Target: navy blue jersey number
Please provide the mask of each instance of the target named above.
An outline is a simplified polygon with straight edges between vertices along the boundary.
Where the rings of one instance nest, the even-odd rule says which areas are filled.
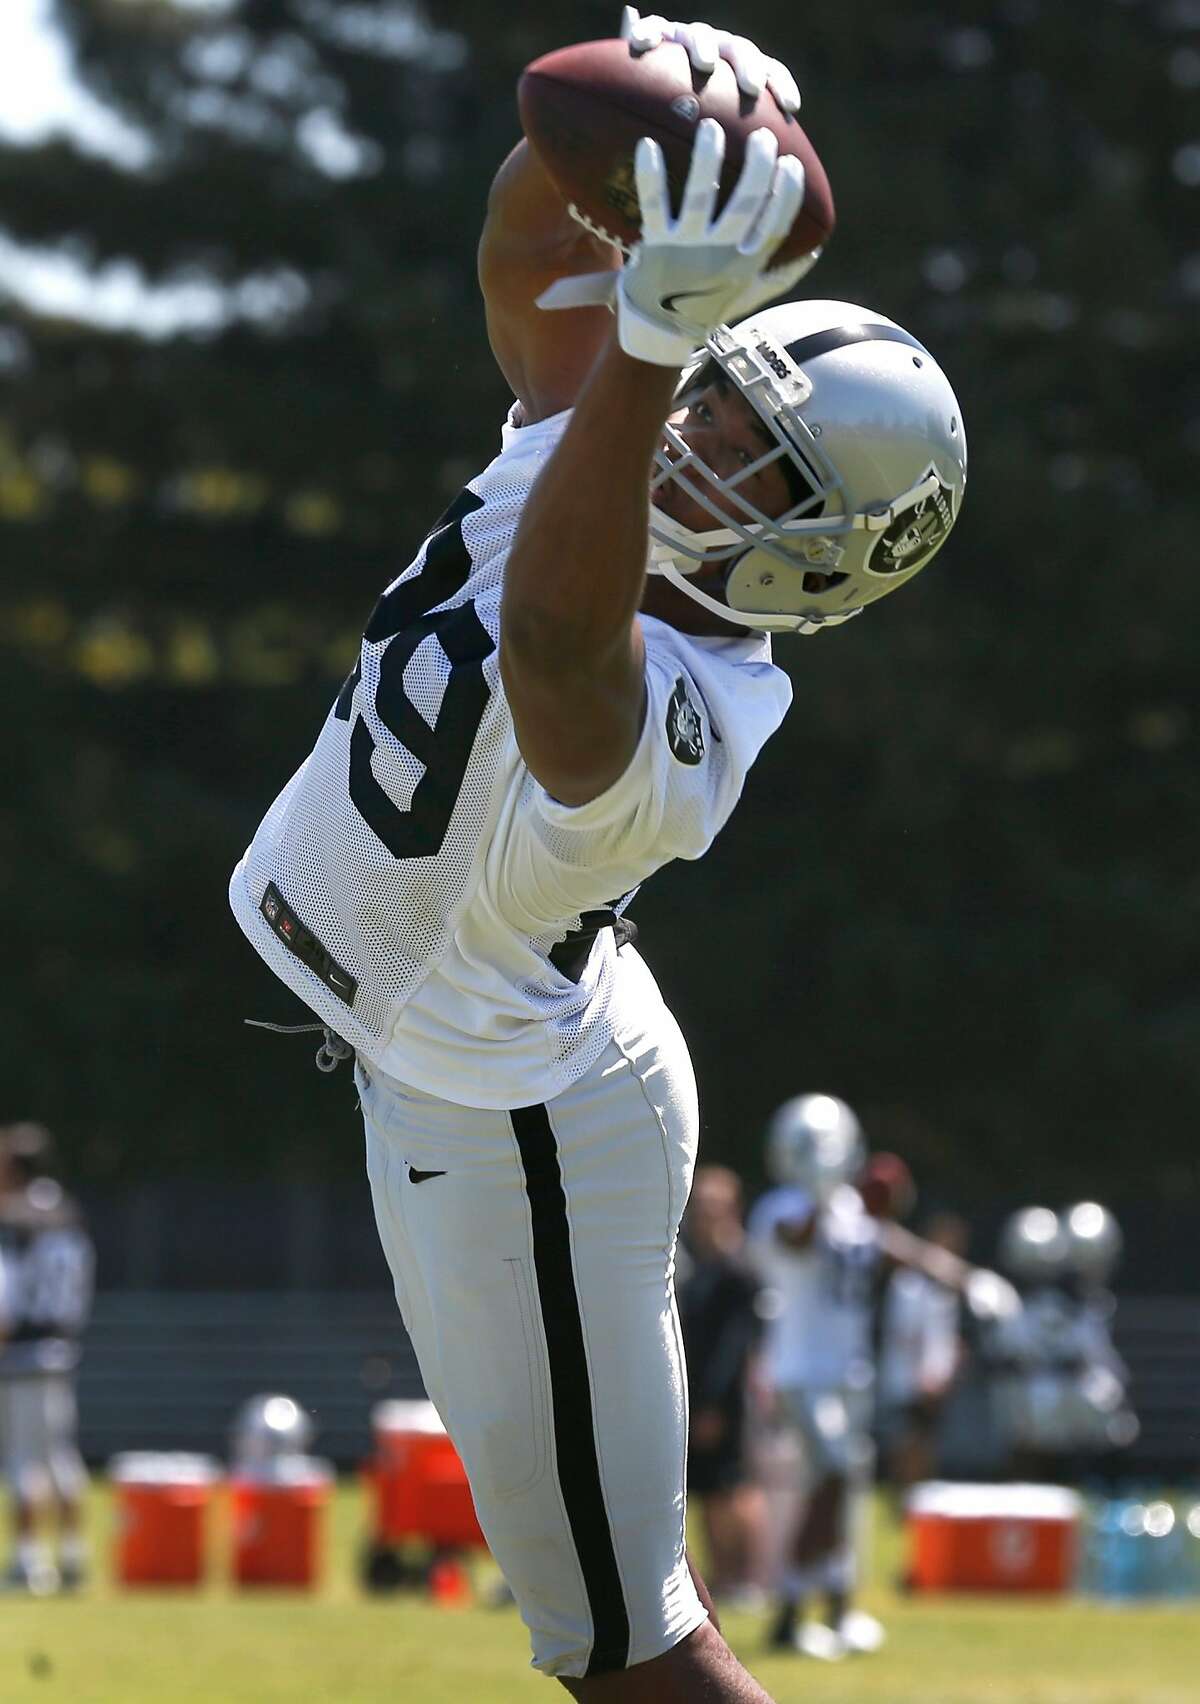
[[[370,644],[385,641],[374,707],[381,722],[425,768],[407,809],[397,806],[375,778],[370,764],[376,745],[362,714],[355,715],[350,739],[349,796],[365,821],[396,859],[435,855],[442,847],[489,694],[482,666],[495,647],[471,601],[430,614],[465,584],[473,566],[462,536],[462,519],[483,506],[483,499],[465,490],[442,516],[430,536],[421,570],[379,598],[363,636]],[[407,695],[403,673],[420,644],[430,637],[436,637],[452,667],[433,728]],[[361,679],[361,659],[339,693],[334,715],[350,722],[355,690]]]

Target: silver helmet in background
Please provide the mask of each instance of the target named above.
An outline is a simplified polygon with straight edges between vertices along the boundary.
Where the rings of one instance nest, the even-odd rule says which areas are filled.
[[[852,1180],[860,1172],[866,1157],[865,1142],[859,1121],[850,1107],[838,1097],[825,1094],[804,1094],[785,1101],[773,1114],[767,1128],[766,1155],[768,1173],[776,1183],[799,1186],[818,1200],[827,1200],[839,1186]]]
[[[1022,1208],[1011,1215],[1002,1228],[999,1240],[999,1264],[1013,1276],[1026,1283],[1052,1282],[1065,1272],[1068,1253],[1068,1241],[1065,1225],[1056,1212],[1044,1206]]]
[[[1066,1268],[1075,1276],[1091,1284],[1104,1285],[1118,1264],[1123,1248],[1123,1238],[1115,1217],[1107,1208],[1094,1201],[1082,1201],[1065,1210],[1063,1218],[1067,1242]]]
[[[235,1467],[245,1471],[263,1471],[286,1459],[303,1455],[314,1437],[315,1427],[311,1416],[290,1397],[276,1393],[257,1395],[247,1400],[236,1413],[231,1432],[231,1453]]]

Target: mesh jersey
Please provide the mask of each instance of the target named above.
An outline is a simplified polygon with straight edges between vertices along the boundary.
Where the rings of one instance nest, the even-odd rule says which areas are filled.
[[[781,1223],[805,1219],[814,1208],[813,1198],[800,1188],[787,1186],[770,1191],[755,1204],[747,1223],[748,1249],[765,1286],[774,1293],[763,1352],[769,1376],[776,1387],[821,1390],[867,1385],[871,1377],[871,1313],[879,1253],[876,1222],[865,1213],[855,1190],[840,1187],[825,1206],[818,1207],[814,1236],[805,1247],[789,1247],[776,1238],[776,1229]]]
[[[645,617],[647,713],[639,745],[626,772],[601,797],[574,809],[551,799],[522,762],[500,677],[497,651],[504,566],[531,486],[570,416],[505,431],[502,454],[451,505],[412,564],[382,596],[368,622],[357,666],[335,703],[310,756],[272,806],[231,880],[230,900],[240,925],[266,961],[328,1025],[389,1075],[443,1098],[479,1108],[509,1108],[550,1098],[586,1072],[610,1041],[622,979],[612,924],[645,876],[675,857],[699,858],[729,817],[753,760],[787,712],[791,685],[772,663],[765,636],[699,640]]]

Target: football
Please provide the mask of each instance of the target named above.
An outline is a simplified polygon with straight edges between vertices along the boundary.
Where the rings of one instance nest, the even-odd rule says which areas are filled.
[[[750,132],[765,126],[777,136],[781,156],[792,155],[804,165],[806,184],[804,202],[789,232],[775,252],[774,265],[800,259],[828,241],[834,226],[833,201],[828,179],[817,153],[795,117],[783,113],[768,90],[753,103],[739,91],[732,68],[722,59],[710,76],[694,73],[685,47],[669,42],[635,57],[623,39],[608,39],[559,49],[527,65],[518,83],[518,108],[525,135],[560,192],[594,224],[625,244],[636,243],[641,231],[634,170],[635,147],[641,136],[651,136],[660,144],[665,158],[674,209],[678,211],[697,123],[706,116],[720,122],[727,136],[719,206],[737,182]]]

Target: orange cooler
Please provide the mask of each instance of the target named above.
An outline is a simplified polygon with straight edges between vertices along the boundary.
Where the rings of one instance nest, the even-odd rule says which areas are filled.
[[[371,1413],[375,1454],[366,1471],[375,1495],[375,1542],[383,1546],[409,1539],[420,1539],[441,1548],[485,1547],[463,1465],[432,1403],[422,1400],[380,1402]]]
[[[232,1575],[237,1584],[311,1588],[318,1583],[322,1567],[325,1510],[329,1500],[332,1473],[326,1464],[305,1457],[282,1461],[277,1472],[269,1477],[235,1476],[230,1483],[233,1535]]]
[[[207,1517],[219,1471],[216,1462],[203,1456],[169,1453],[136,1452],[116,1456],[110,1466],[117,1520],[114,1572],[118,1581],[125,1585],[197,1586],[206,1573]]]
[[[1061,1593],[1069,1588],[1074,1577],[1081,1509],[1079,1495],[1064,1487],[1028,1484],[982,1485],[935,1482],[914,1487],[907,1505],[910,1581],[915,1590]]]

